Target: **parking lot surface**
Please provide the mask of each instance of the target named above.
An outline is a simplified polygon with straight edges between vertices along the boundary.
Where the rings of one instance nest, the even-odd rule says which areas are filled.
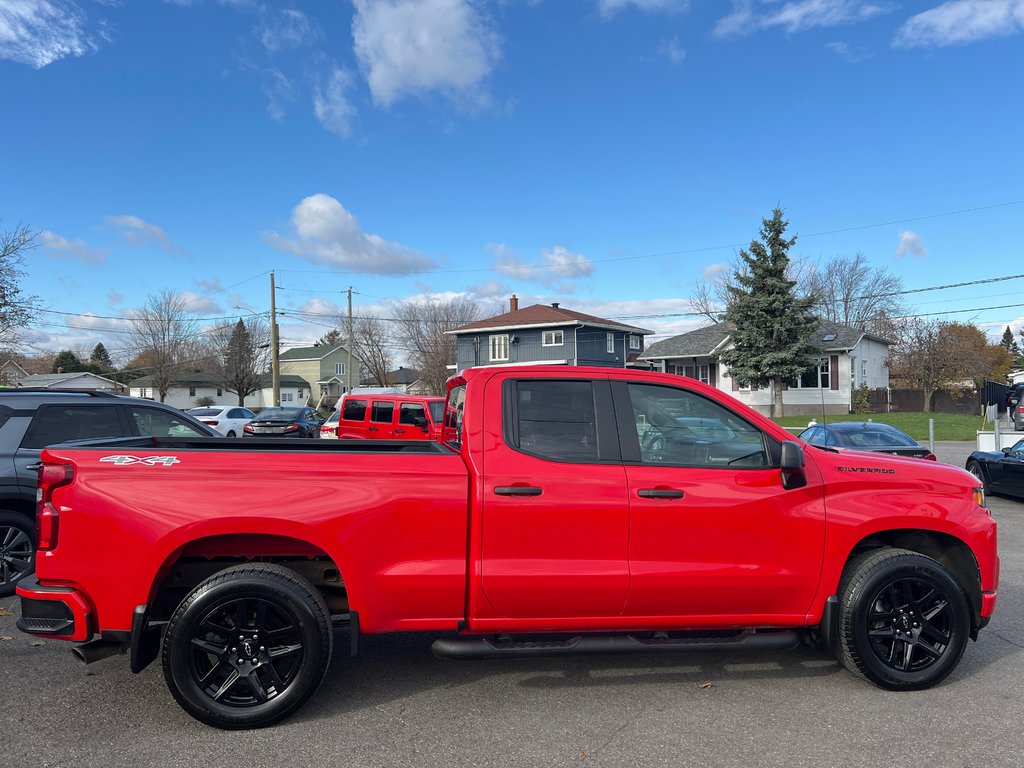
[[[930,691],[898,694],[882,691],[848,675],[826,651],[805,647],[787,653],[691,654],[651,657],[608,656],[507,661],[457,662],[434,659],[429,650],[435,635],[365,637],[359,658],[337,655],[320,690],[297,716],[273,728],[249,732],[223,732],[198,724],[177,707],[166,688],[159,663],[133,677],[123,656],[86,667],[74,660],[64,642],[36,640],[15,630],[16,599],[0,599],[0,668],[3,684],[0,753],[8,765],[65,766],[358,766],[878,766],[1021,766],[1024,742],[1024,503],[994,496],[989,505],[1000,526],[1001,584],[997,614],[950,678]],[[939,444],[939,459],[962,467],[971,444]],[[342,632],[337,647],[347,646]]]

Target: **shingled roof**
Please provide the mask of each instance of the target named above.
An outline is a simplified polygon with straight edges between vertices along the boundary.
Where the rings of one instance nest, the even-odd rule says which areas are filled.
[[[563,308],[556,304],[547,305],[535,304],[527,307],[464,325],[445,332],[454,335],[475,332],[519,328],[533,326],[584,325],[614,330],[620,330],[641,335],[652,334],[652,331],[611,320]]]
[[[708,357],[714,355],[727,343],[730,333],[729,326],[724,323],[719,323],[665,339],[650,345],[640,357],[645,360],[687,357]],[[867,337],[892,346],[893,342],[862,330],[821,319],[818,328],[811,336],[810,343],[823,352],[847,351],[853,349],[863,337]]]

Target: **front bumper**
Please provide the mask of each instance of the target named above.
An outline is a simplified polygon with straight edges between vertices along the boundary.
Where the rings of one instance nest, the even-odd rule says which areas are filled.
[[[69,587],[40,585],[35,575],[27,577],[18,584],[17,591],[21,604],[21,616],[16,623],[18,630],[40,637],[49,637],[78,642],[89,640],[93,634],[93,612],[88,602],[80,593]]]

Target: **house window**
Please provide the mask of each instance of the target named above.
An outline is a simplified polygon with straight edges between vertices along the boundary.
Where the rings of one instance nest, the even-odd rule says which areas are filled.
[[[337,363],[335,366],[335,374],[339,376],[345,375],[345,363]]]
[[[281,393],[281,399],[282,403],[287,402],[292,402],[293,398],[292,393]]]
[[[489,343],[490,361],[505,361],[509,360],[509,337],[506,333],[505,335],[493,335],[489,337]]]
[[[221,397],[223,394],[223,389],[218,387],[217,390],[217,397]]]
[[[564,330],[555,330],[553,331],[543,331],[542,344],[544,347],[550,346],[564,346]]]
[[[193,385],[193,387],[189,387],[189,396],[191,397],[195,397],[196,395],[196,389]]]
[[[802,374],[797,383],[797,387],[801,389],[829,389],[831,380],[830,361],[829,357],[825,357],[817,359],[817,365]]]
[[[639,350],[642,348],[641,341],[641,337],[634,335],[630,335],[629,340],[629,345],[631,350]]]
[[[710,366],[706,363],[701,365],[697,366],[697,378],[701,383],[710,384]]]
[[[606,335],[606,349],[608,353],[615,353],[615,338],[614,333],[608,332]]]
[[[301,399],[303,396],[303,388],[302,390],[301,388],[297,390],[297,397]]]
[[[146,388],[142,388],[141,390],[140,388],[140,397],[145,398],[149,397],[148,396],[148,391]]]

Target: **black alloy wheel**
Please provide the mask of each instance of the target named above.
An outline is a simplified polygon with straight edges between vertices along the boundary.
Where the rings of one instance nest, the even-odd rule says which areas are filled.
[[[163,658],[165,678],[178,703],[197,719],[223,729],[252,728],[273,724],[298,709],[319,685],[329,664],[332,636],[329,613],[322,597],[309,582],[284,567],[268,564],[250,564],[222,570],[202,583],[179,605],[165,632]]]
[[[894,690],[916,690],[929,687],[941,681],[956,667],[965,649],[970,630],[968,603],[962,588],[948,571],[935,560],[907,550],[881,549],[867,554],[851,564],[840,591],[840,609],[834,646],[840,661],[851,671],[866,678],[877,686]]]
[[[14,594],[18,582],[28,575],[34,572],[36,548],[35,543],[35,529],[31,522],[24,516],[14,512],[0,512],[0,597],[6,597]]]

